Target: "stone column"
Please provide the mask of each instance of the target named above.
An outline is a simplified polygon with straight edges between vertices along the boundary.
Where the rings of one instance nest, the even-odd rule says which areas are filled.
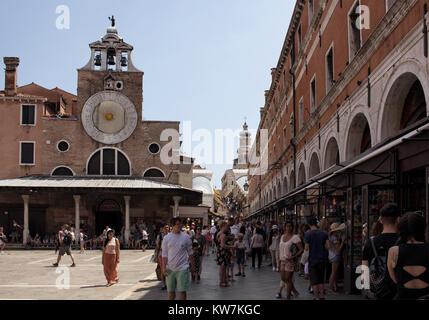
[[[127,246],[130,235],[130,201],[131,197],[129,196],[124,196],[125,204],[125,223],[124,240],[124,244]]]
[[[29,231],[29,195],[22,195],[22,199],[24,200],[24,213],[23,240],[23,244],[24,246],[28,243],[27,242]]]
[[[74,195],[73,198],[74,198],[75,206],[75,231],[76,243],[77,243],[80,236],[80,200],[81,196],[79,195]]]
[[[203,226],[208,225],[208,212],[205,212],[203,216]]]
[[[178,217],[179,215],[179,203],[182,198],[179,196],[174,196],[173,198],[174,204],[174,208],[173,215],[174,217]]]

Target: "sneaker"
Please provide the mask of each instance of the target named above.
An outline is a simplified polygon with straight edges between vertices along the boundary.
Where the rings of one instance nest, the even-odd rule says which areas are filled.
[[[243,272],[242,277],[246,277],[246,276]]]
[[[70,267],[75,267],[76,266],[74,262]]]
[[[277,299],[281,299],[282,298],[281,293],[277,293],[276,296]]]
[[[279,272],[279,268],[276,268],[276,272]]]
[[[277,270],[276,269],[273,265],[272,271],[273,269],[273,272]]]
[[[58,263],[53,263],[54,268],[55,267],[58,267]]]

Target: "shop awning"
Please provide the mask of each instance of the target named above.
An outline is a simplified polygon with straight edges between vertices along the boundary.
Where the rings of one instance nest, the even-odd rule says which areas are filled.
[[[399,145],[429,129],[428,119],[425,119],[410,130],[400,132],[397,136],[374,147],[366,153],[362,154],[358,159],[351,160],[343,165],[336,165],[315,177],[308,183],[293,190],[284,196],[256,211],[251,216],[260,213],[278,203],[292,199],[300,194],[315,188],[333,178],[342,174],[346,174],[348,170],[352,169],[357,166]]]

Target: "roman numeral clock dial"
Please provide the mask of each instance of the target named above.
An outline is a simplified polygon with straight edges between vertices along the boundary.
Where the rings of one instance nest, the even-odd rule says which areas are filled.
[[[94,95],[87,100],[82,110],[82,123],[85,130],[90,137],[96,141],[105,144],[117,144],[129,138],[136,128],[138,116],[134,105],[128,97],[118,92],[103,91]]]

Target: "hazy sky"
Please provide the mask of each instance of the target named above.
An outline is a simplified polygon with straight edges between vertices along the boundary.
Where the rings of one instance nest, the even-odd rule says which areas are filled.
[[[89,61],[90,55],[88,44],[98,40],[104,35],[109,24],[108,16],[114,14],[119,35],[128,43],[134,46],[133,57],[134,65],[144,72],[144,94],[143,115],[146,120],[170,120],[191,121],[192,130],[207,129],[214,134],[215,129],[240,129],[246,116],[250,129],[256,129],[259,121],[259,109],[264,103],[264,91],[270,87],[270,68],[276,66],[287,30],[295,1],[287,0],[126,0],[119,1],[80,0],[16,0],[3,3],[0,13],[0,25],[1,31],[0,56],[20,56],[18,80],[20,86],[33,82],[49,88],[59,87],[76,95],[77,69],[82,67]],[[60,30],[56,29],[56,7],[63,4],[70,8],[70,30]],[[231,167],[232,158],[219,165],[207,165],[214,173],[213,182],[216,187],[221,188],[220,180],[225,170]],[[0,78],[0,88],[4,89],[4,74]],[[197,140],[191,146],[199,145]]]

